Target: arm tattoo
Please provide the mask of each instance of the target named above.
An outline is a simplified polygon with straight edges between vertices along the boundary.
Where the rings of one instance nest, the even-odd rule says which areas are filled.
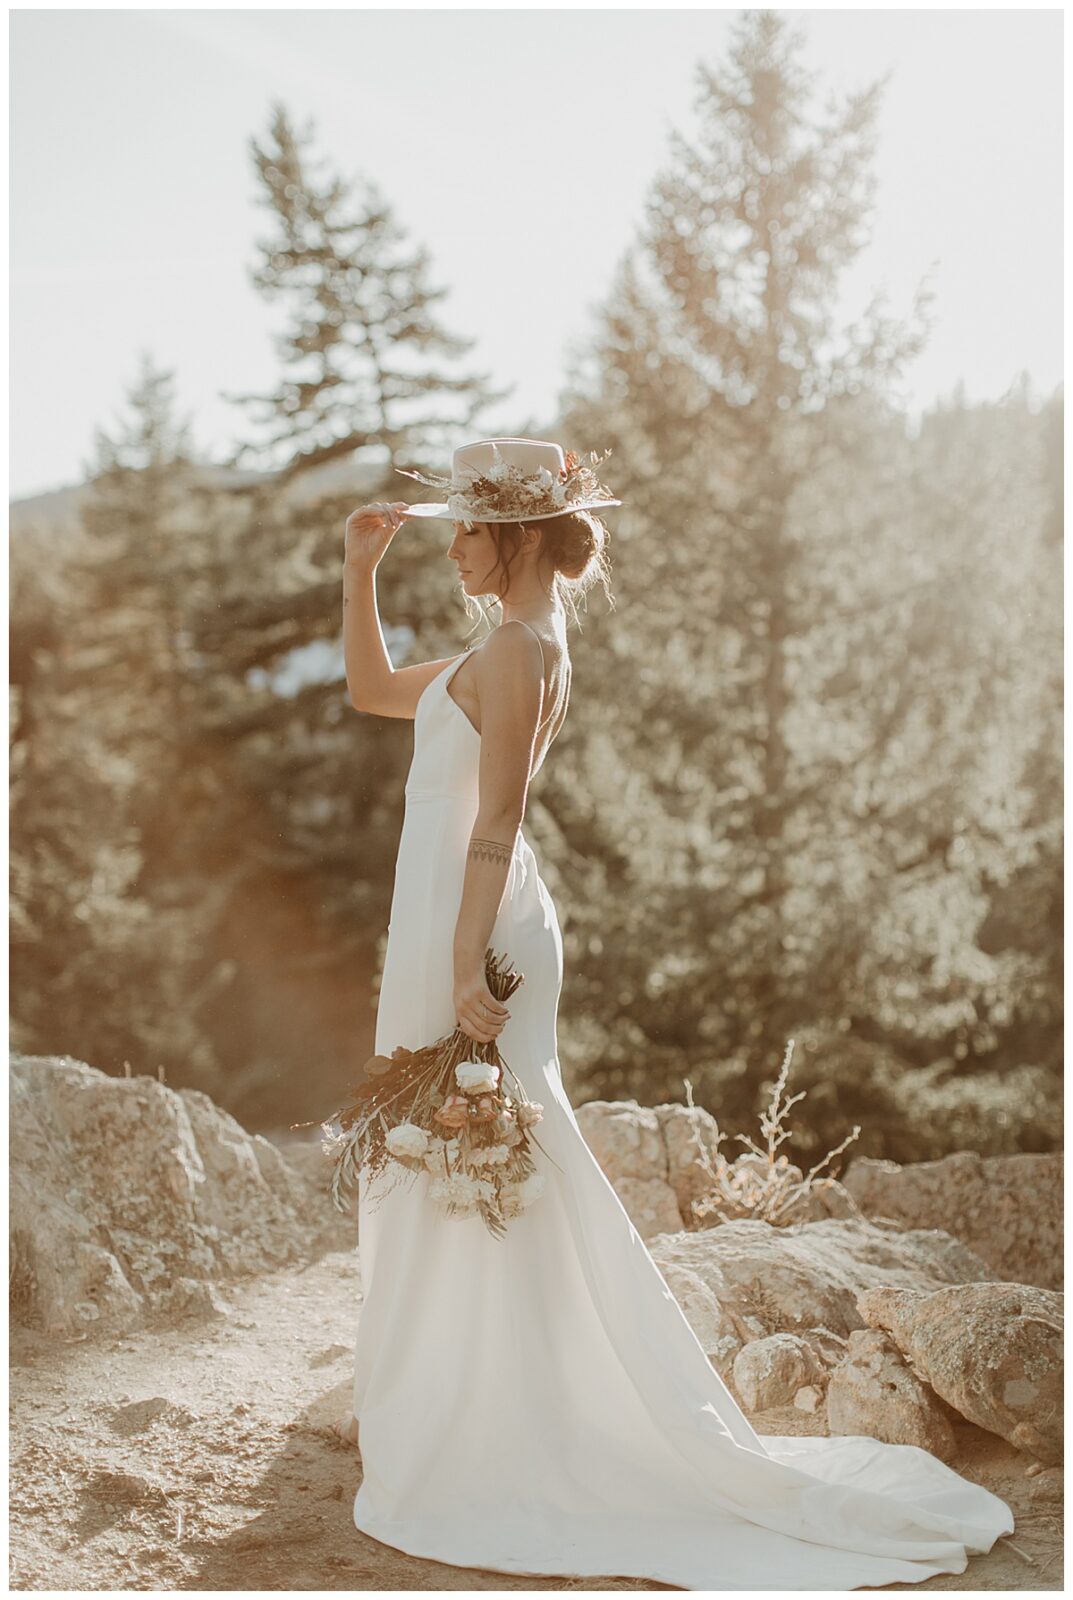
[[[512,847],[496,841],[479,838],[471,839],[468,853],[471,858],[478,860],[487,860],[501,864],[506,864],[510,862],[513,852]]]

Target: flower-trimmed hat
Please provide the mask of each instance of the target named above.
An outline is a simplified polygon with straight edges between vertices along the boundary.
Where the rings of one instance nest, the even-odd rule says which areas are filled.
[[[451,478],[396,467],[395,471],[447,492],[447,501],[408,506],[407,513],[410,517],[445,518],[469,523],[542,520],[580,510],[594,510],[623,504],[598,479],[595,469],[611,454],[610,448],[600,457],[591,451],[587,465],[574,451],[566,452],[555,442],[509,437],[483,440],[454,450]]]

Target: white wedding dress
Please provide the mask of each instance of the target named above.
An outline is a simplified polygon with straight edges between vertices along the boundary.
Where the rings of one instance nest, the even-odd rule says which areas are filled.
[[[561,1080],[555,1023],[562,978],[562,941],[556,911],[529,842],[519,833],[490,946],[524,974],[498,1042],[502,1055],[544,1112],[535,1157],[546,1191],[496,1240],[479,1218],[446,1218],[426,1195],[428,1174],[408,1173],[361,1186],[359,1205],[360,1309],[353,1390],[364,1476],[352,1508],[356,1528],[398,1550],[466,1568],[530,1575],[625,1576],[703,1590],[845,1590],[964,1571],[968,1558],[1014,1528],[1009,1506],[923,1450],[864,1437],[759,1437],[716,1372],[583,1137]],[[376,1051],[425,1045],[453,1028],[453,937],[478,799],[479,733],[446,688],[465,652],[429,684],[418,703],[376,1030]]]

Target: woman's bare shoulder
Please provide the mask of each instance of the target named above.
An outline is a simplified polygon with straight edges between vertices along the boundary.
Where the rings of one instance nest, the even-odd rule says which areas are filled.
[[[478,673],[483,679],[492,681],[505,672],[516,678],[520,675],[523,681],[534,672],[543,682],[544,662],[543,652],[539,639],[528,626],[515,619],[498,625],[483,642],[475,653]]]
[[[500,699],[503,688],[526,694],[535,687],[539,698],[543,695],[544,672],[543,650],[538,639],[530,629],[519,621],[500,623],[474,653],[474,674],[479,694],[490,693]]]

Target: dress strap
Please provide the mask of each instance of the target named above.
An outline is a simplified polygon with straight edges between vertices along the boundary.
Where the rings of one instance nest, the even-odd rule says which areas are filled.
[[[543,657],[543,641],[532,625],[523,619],[519,618],[515,618],[511,621],[516,621],[527,627],[537,640],[541,649],[542,659]]]
[[[510,620],[519,622],[526,626],[536,639],[541,650],[543,666],[544,652],[544,641],[531,624],[521,618],[514,618]],[[558,702],[553,708],[551,713],[539,723],[537,733],[553,719],[559,709]]]

